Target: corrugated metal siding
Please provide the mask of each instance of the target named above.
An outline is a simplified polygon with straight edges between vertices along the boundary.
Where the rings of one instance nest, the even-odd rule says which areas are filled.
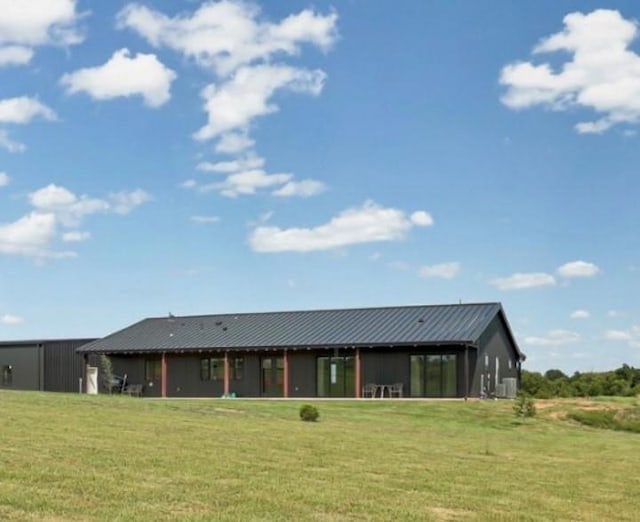
[[[43,342],[44,352],[44,390],[58,392],[77,392],[79,389],[79,379],[83,377],[83,358],[81,354],[75,353],[77,348],[93,340],[91,339],[73,339],[65,340],[47,341]]]
[[[266,347],[318,347],[325,346],[425,344],[434,343],[475,343],[494,317],[503,311],[499,303],[472,304],[376,308],[216,315],[158,318],[147,319],[81,348],[82,352],[122,352],[169,351],[207,349],[258,349]]]

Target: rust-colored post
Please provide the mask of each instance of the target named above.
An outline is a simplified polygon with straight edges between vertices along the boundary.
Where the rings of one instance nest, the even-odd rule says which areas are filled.
[[[355,398],[361,398],[362,385],[361,366],[361,357],[360,348],[356,348],[355,359]]]
[[[283,380],[283,394],[284,398],[289,398],[289,360],[288,351],[289,350],[285,349],[283,359],[283,369],[284,373]]]
[[[166,353],[162,351],[161,358],[161,397],[166,399],[167,395],[167,366]]]
[[[230,363],[228,353],[229,352],[225,351],[224,356],[224,396],[228,396],[230,392]]]

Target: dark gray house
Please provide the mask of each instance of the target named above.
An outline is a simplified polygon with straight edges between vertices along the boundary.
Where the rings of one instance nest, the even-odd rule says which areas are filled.
[[[78,392],[80,379],[84,377],[84,367],[83,356],[76,353],[77,348],[95,339],[63,339],[61,340],[42,340],[8,341],[0,342],[0,388],[7,388],[11,389],[68,392]]]
[[[127,382],[143,386],[143,395],[162,397],[198,397],[230,395],[245,397],[358,397],[375,395],[413,397],[476,397],[495,394],[506,379],[519,383],[521,361],[526,357],[519,350],[500,303],[469,304],[348,309],[149,318],[77,349],[86,357],[93,354],[110,355],[115,372],[127,375]]]

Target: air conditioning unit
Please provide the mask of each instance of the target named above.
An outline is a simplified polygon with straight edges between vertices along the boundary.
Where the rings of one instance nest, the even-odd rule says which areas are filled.
[[[517,389],[517,378],[503,378],[503,384],[505,387],[505,397],[512,399],[516,397]]]
[[[495,393],[496,397],[501,398],[505,398],[506,396],[506,385],[503,383],[496,385]]]

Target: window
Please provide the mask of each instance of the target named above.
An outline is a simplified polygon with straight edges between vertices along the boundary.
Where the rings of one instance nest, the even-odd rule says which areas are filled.
[[[6,365],[2,367],[2,386],[4,387],[8,387],[12,386],[12,366],[10,365]]]
[[[200,374],[201,380],[207,381],[210,380],[224,380],[224,358],[205,358],[200,360]]]
[[[230,360],[231,380],[242,380],[244,376],[244,358],[234,358]]]
[[[484,364],[485,368],[488,368],[489,366],[489,355],[487,354],[485,354]]]
[[[422,355],[410,355],[411,396],[416,397],[455,397],[457,394],[457,358],[456,354],[436,354]]]
[[[508,368],[511,369],[512,369],[512,361],[509,357],[508,362]]]
[[[161,361],[158,359],[150,359],[145,361],[145,381],[161,381]]]

